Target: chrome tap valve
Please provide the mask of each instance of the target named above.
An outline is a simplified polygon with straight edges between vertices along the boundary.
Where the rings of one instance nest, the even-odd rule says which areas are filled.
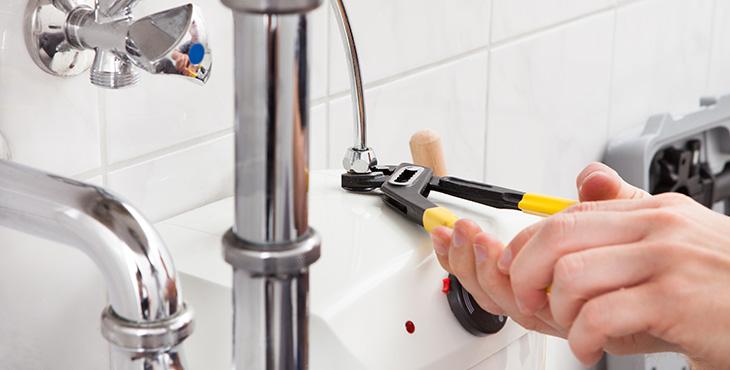
[[[98,0],[92,5],[73,0],[30,0],[27,17],[26,45],[33,59],[40,68],[53,75],[66,77],[77,75],[90,68],[90,77],[92,84],[107,88],[119,88],[131,85],[138,81],[138,74],[134,67],[140,68],[154,74],[169,74],[181,76],[196,82],[205,83],[210,75],[212,63],[211,52],[203,19],[197,7],[191,3],[147,16],[135,21],[130,11],[138,0]]]

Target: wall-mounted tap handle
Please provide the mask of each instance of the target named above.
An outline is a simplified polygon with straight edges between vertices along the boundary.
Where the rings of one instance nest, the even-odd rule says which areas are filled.
[[[203,19],[198,9],[192,3],[179,7],[167,10],[141,18],[130,25],[127,35],[125,48],[129,57],[137,66],[155,74],[170,74],[184,76],[200,82],[206,82],[209,76],[212,65],[211,52]]]
[[[139,0],[94,0],[95,9],[89,3],[93,0],[31,0],[26,17],[29,23],[27,39],[28,49],[36,64],[49,73],[59,76],[74,76],[91,67],[91,82],[99,87],[118,88],[134,84],[138,78],[133,65],[155,74],[169,74],[182,76],[199,83],[207,82],[213,62],[203,19],[197,7],[189,4],[167,10],[133,21],[131,9]]]

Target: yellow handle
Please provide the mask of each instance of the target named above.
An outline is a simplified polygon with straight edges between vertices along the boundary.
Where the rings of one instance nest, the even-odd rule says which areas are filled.
[[[576,201],[567,199],[541,195],[537,194],[526,193],[518,204],[518,208],[524,212],[527,213],[540,216],[548,216],[562,211],[576,204]]]
[[[425,210],[423,214],[422,223],[426,231],[430,233],[434,229],[440,226],[444,226],[453,229],[456,222],[459,219],[456,215],[446,208],[442,207],[434,207]]]

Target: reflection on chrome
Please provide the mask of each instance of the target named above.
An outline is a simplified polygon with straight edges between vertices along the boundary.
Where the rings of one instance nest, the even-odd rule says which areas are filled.
[[[153,227],[135,208],[102,188],[47,173],[0,159],[0,225],[79,248],[95,262],[105,278],[110,305],[104,312],[102,319],[102,333],[112,345],[112,369],[141,370],[185,369],[180,344],[192,331],[192,313],[184,305],[176,272],[167,248]]]
[[[133,0],[98,0],[90,5],[88,0],[73,2],[69,0],[31,0],[27,10],[28,22],[26,40],[29,51],[35,62],[45,71],[58,76],[73,76],[91,67],[91,82],[99,87],[118,88],[132,85],[139,80],[133,65],[154,74],[168,74],[181,76],[196,82],[205,83],[210,76],[212,64],[211,51],[203,18],[196,6],[188,4],[153,14],[134,21],[130,9],[139,1]]]

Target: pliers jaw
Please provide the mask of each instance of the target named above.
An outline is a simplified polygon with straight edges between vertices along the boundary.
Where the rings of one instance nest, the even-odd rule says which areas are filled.
[[[432,202],[427,199],[430,192],[430,182],[433,176],[432,169],[405,163],[399,166],[381,187],[384,199],[387,204],[411,220],[421,225],[423,224],[423,217],[426,210],[437,206]]]
[[[358,173],[351,171],[345,173],[341,175],[341,185],[343,189],[353,192],[369,192],[380,188],[388,179],[392,175],[396,168],[396,166],[372,166],[369,173]]]

